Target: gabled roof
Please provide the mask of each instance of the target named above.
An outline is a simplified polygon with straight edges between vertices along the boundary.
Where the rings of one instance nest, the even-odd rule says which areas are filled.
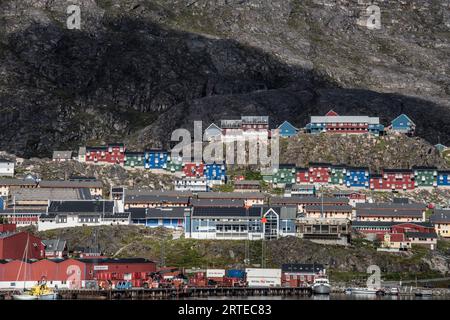
[[[284,121],[283,123],[279,125],[278,129],[282,127],[283,126],[287,125],[289,127],[293,128],[295,130],[300,130],[294,126],[289,122],[288,121]]]
[[[405,114],[402,114],[400,115],[391,121],[392,124],[393,122],[401,119],[402,118],[406,118],[404,119],[412,123],[412,124],[416,124]]]
[[[332,109],[328,111],[325,115],[326,116],[339,116],[339,114],[333,110]]]
[[[219,126],[214,123],[212,123],[204,130],[206,131],[210,129],[216,129],[220,131],[222,131],[222,130]]]

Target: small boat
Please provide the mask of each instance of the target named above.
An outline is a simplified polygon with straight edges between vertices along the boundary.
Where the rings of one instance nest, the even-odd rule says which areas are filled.
[[[385,293],[384,291],[380,289],[370,288],[347,288],[345,291],[346,294],[352,294],[359,295],[357,294],[368,295],[384,295]]]
[[[318,277],[314,279],[314,284],[313,282],[312,289],[314,294],[329,294],[331,290],[331,286],[329,282],[328,278],[324,277]]]
[[[400,288],[394,287],[391,288],[386,292],[390,295],[399,295],[400,290],[398,289]]]
[[[24,291],[19,293],[12,296],[14,300],[56,300],[58,296],[58,294],[51,289],[52,288],[47,287],[45,283],[41,283],[32,287],[31,290]]]
[[[423,289],[419,290],[414,293],[416,295],[414,296],[425,297],[429,297],[433,295],[433,291],[430,289]]]
[[[33,295],[28,292],[24,291],[25,292],[22,292],[15,294],[12,295],[12,299],[15,300],[37,300],[38,298],[37,296]]]

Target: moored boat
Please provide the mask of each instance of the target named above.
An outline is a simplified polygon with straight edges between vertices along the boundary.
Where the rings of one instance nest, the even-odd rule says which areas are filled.
[[[329,282],[328,278],[324,277],[319,277],[315,278],[312,288],[314,294],[329,294],[331,291],[331,286]]]
[[[362,295],[384,295],[385,293],[384,291],[380,289],[370,288],[361,288],[358,287],[354,288],[347,288],[345,291],[346,294],[353,294],[357,295],[361,294]]]

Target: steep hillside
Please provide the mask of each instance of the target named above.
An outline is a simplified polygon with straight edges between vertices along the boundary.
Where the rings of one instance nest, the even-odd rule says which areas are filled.
[[[368,114],[380,116],[384,124],[403,111],[417,123],[419,135],[432,142],[450,143],[449,34],[449,2],[444,0],[380,1],[382,29],[371,31],[357,22],[366,7],[361,0],[248,0],[77,0],[82,12],[81,30],[67,30],[66,25],[68,1],[62,0],[5,0],[0,2],[0,148],[24,156],[49,155],[53,148],[72,148],[82,143],[129,140],[137,147],[166,145],[172,129],[191,126],[190,121],[201,119],[206,127],[211,121],[243,114],[268,114],[275,125],[288,118],[297,126],[304,126],[311,114],[322,114],[331,108],[342,114]]]
[[[38,159],[32,158],[31,160],[27,160],[22,164],[16,167],[16,178],[24,177],[28,174],[38,175],[41,179],[48,180],[56,180],[67,179],[72,176],[77,176],[94,177],[103,182],[104,190],[105,194],[109,194],[111,186],[126,186],[130,188],[141,187],[152,189],[173,189],[174,176],[167,174],[156,174],[143,169],[126,170],[121,166],[117,165],[105,166],[81,163],[76,161],[70,161],[59,163],[53,162],[46,159]]]
[[[439,168],[448,168],[449,166],[446,160],[441,156],[436,148],[420,138],[410,138],[402,135],[388,136],[376,138],[369,136],[353,136],[331,135],[324,134],[318,135],[299,134],[298,136],[286,139],[281,144],[281,163],[295,163],[299,166],[307,166],[309,162],[326,162],[334,164],[345,164],[353,166],[363,166],[368,167],[375,172],[379,172],[381,168],[411,168],[414,166],[435,166]]]

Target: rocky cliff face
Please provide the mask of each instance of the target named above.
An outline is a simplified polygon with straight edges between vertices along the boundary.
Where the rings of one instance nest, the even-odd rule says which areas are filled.
[[[305,125],[311,114],[324,114],[330,107],[343,114],[367,114],[380,116],[385,124],[403,111],[417,123],[419,135],[431,142],[450,143],[450,89],[449,85],[450,19],[449,0],[373,1],[381,7],[381,30],[370,30],[363,24],[368,1],[330,0],[96,0],[5,0],[0,3],[0,148],[23,156],[48,155],[53,148],[74,148],[80,144],[124,140],[137,147],[166,145],[172,130],[181,127],[192,127],[191,120],[204,120],[204,126],[223,117],[268,113],[274,125],[288,119],[299,127]],[[66,25],[68,4],[80,5],[81,12],[81,30],[69,30]]]

